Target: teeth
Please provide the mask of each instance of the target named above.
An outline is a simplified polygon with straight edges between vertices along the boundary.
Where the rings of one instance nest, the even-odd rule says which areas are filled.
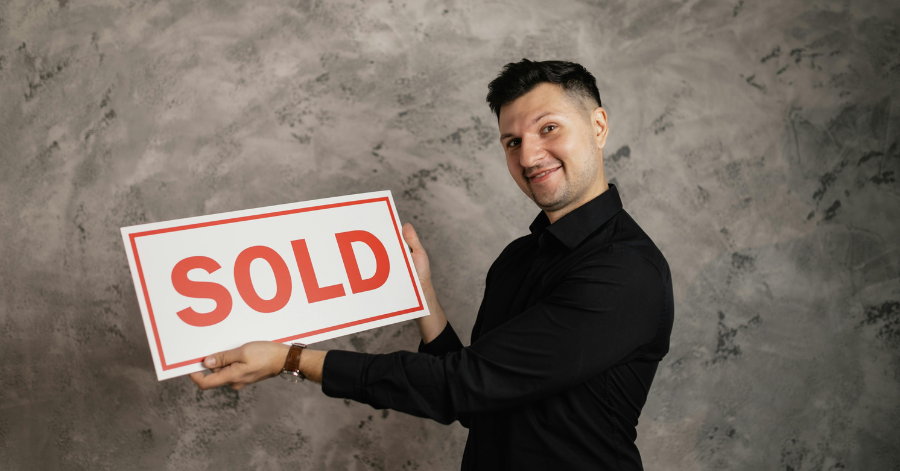
[[[533,177],[531,178],[539,178],[551,172],[553,170],[550,170],[546,171],[536,175]]]

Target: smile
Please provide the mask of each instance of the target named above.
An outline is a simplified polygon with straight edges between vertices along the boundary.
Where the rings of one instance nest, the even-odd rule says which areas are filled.
[[[549,178],[551,174],[560,169],[562,167],[555,167],[557,168],[550,169],[532,176],[528,179],[533,183],[539,183]]]

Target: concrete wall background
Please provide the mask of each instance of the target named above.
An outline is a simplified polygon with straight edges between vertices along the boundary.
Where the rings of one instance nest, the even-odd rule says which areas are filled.
[[[0,2],[0,446],[1,469],[255,469],[458,470],[466,430],[328,398],[315,385],[269,381],[248,389],[199,392],[186,377],[157,383],[118,229],[127,225],[366,191],[392,189],[403,220],[414,222],[432,258],[436,286],[449,317],[467,342],[489,264],[510,239],[524,233],[537,210],[507,176],[494,118],[484,103],[486,85],[505,63],[523,58],[578,60],[596,75],[612,125],[605,160],[608,174],[619,185],[626,208],[659,245],[673,268],[677,317],[669,355],[661,366],[640,424],[639,444],[648,470],[900,470],[900,213],[900,81],[900,7],[896,2],[769,0],[627,2],[623,0],[488,2],[462,1],[12,1]],[[378,352],[415,348],[418,333],[410,322],[324,343],[323,347]]]

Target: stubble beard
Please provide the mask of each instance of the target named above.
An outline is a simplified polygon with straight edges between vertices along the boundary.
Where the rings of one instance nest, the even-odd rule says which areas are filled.
[[[535,192],[529,181],[528,186],[531,198],[541,210],[550,212],[555,211],[564,207],[570,203],[569,186],[567,179],[564,177],[563,182],[559,185],[563,188],[557,187],[557,191],[552,194],[539,197]]]
[[[562,209],[576,201],[588,190],[591,185],[587,174],[592,174],[596,172],[596,168],[591,168],[582,175],[576,175],[574,181],[569,180],[569,174],[565,172],[566,168],[564,163],[559,170],[564,172],[562,176],[563,180],[556,189],[555,193],[539,198],[532,187],[529,180],[528,187],[531,198],[541,210],[548,212],[553,212]]]

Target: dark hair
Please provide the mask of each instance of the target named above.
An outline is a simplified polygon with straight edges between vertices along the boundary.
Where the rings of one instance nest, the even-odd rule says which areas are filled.
[[[564,61],[532,61],[523,58],[520,62],[506,64],[498,76],[488,86],[489,90],[486,99],[492,111],[499,117],[501,107],[514,101],[527,93],[541,83],[547,82],[556,84],[561,86],[565,92],[578,96],[595,100],[597,106],[601,106],[599,91],[596,85],[595,77],[580,64]]]

